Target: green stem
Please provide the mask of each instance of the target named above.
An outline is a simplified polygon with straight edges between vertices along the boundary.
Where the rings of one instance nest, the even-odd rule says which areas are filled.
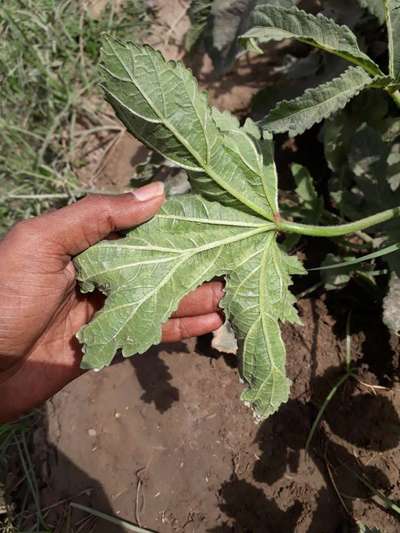
[[[400,207],[396,207],[353,222],[339,225],[329,226],[318,226],[301,224],[301,223],[287,221],[282,219],[276,222],[277,229],[286,233],[293,233],[310,236],[323,237],[335,237],[350,234],[390,220],[400,216]]]
[[[392,92],[390,91],[388,91],[391,97],[399,109],[400,107],[400,91],[398,90]]]

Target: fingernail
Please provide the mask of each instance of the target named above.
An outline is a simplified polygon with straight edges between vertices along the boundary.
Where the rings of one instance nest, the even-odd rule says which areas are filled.
[[[138,201],[143,202],[148,201],[154,198],[161,196],[164,192],[164,184],[158,181],[144,186],[136,190],[132,194]]]

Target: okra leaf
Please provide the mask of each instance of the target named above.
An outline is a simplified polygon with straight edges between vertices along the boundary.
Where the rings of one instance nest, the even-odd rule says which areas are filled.
[[[102,51],[102,62],[104,73],[104,89],[107,99],[113,107],[117,115],[131,133],[145,144],[176,164],[187,170],[194,191],[201,193],[204,197],[241,210],[255,213],[271,220],[278,211],[276,175],[270,172],[270,163],[264,164],[262,146],[256,139],[237,126],[232,132],[221,131],[217,125],[205,93],[201,93],[191,72],[180,63],[165,60],[159,52],[148,46],[143,46],[106,39]]]
[[[213,0],[211,9],[204,35],[204,41],[206,50],[213,62],[214,67],[217,74],[221,75],[230,69],[233,65],[240,48],[238,42],[238,37],[247,30],[248,26],[249,16],[254,6],[254,0]]]
[[[381,24],[383,24],[385,20],[385,18],[384,5],[382,0],[358,0],[358,2],[361,6],[362,7],[368,10],[371,14],[375,16]]]
[[[290,381],[286,376],[285,365],[286,353],[280,332],[279,321],[300,322],[293,304],[295,299],[288,289],[291,283],[291,275],[305,273],[296,257],[288,255],[277,245],[275,233],[271,232],[262,240],[237,263],[228,278],[225,295],[222,304],[232,323],[242,351],[241,373],[249,388],[242,394],[242,399],[251,404],[260,418],[264,418],[276,411],[280,404],[288,399]]]
[[[191,0],[188,14],[191,24],[191,26],[185,35],[185,39],[184,43],[187,51],[191,51],[201,38],[207,26],[208,18],[210,14],[213,3],[213,0]]]
[[[232,67],[240,49],[238,42],[239,36],[248,29],[250,14],[254,8],[255,0],[191,0],[188,14],[191,26],[185,36],[185,49],[190,51],[201,42],[204,46],[205,50],[212,60],[216,75],[222,75]],[[289,8],[296,0],[266,0],[270,3],[282,4]]]
[[[296,185],[295,191],[298,198],[299,210],[302,215],[302,223],[318,224],[323,208],[323,198],[318,195],[314,185],[313,179],[307,168],[301,165],[294,163],[291,168]]]
[[[276,242],[276,224],[270,221],[277,212],[277,181],[271,136],[262,133],[256,124],[248,119],[241,128],[237,119],[228,113],[211,109],[190,73],[180,64],[165,61],[159,53],[146,46],[127,45],[108,40],[103,53],[106,96],[128,129],[149,146],[187,170],[193,186],[203,196],[185,195],[167,202],[152,220],[128,232],[123,239],[98,243],[76,258],[75,263],[83,293],[99,288],[107,297],[104,307],[77,335],[84,349],[83,368],[100,368],[109,364],[119,348],[125,357],[144,352],[152,345],[160,342],[162,325],[176,309],[182,297],[206,281],[218,276],[226,276],[226,289],[222,304],[242,347],[242,375],[248,387],[242,398],[252,404],[260,418],[268,417],[288,397],[289,383],[285,373],[285,350],[280,333],[280,320],[298,321],[293,298],[289,290],[292,275],[305,272],[295,257],[288,256]]]
[[[268,132],[279,133],[288,131],[290,136],[294,136],[298,135],[344,107],[350,100],[362,90],[370,85],[374,81],[361,67],[350,67],[339,77],[317,87],[308,89],[300,96],[292,100],[284,100],[278,103],[276,107],[268,114],[261,124]]]
[[[387,29],[388,39],[389,63],[389,73],[392,78],[397,79],[399,78],[400,70],[400,45],[399,41],[400,29],[400,0],[383,0],[384,4],[385,16]]]
[[[161,341],[161,326],[176,309],[182,297],[205,281],[224,274],[227,280],[226,291],[222,305],[238,337],[243,344],[242,373],[249,387],[243,398],[252,404],[260,417],[269,416],[282,402],[287,400],[289,383],[285,375],[285,350],[280,335],[279,320],[297,321],[297,316],[293,305],[294,297],[289,293],[290,275],[304,272],[296,258],[287,256],[278,246],[273,224],[265,220],[193,195],[185,195],[168,201],[152,220],[129,232],[123,239],[102,242],[90,248],[75,259],[75,263],[82,290],[86,292],[98,288],[108,295],[104,307],[89,324],[82,328],[78,335],[85,353],[82,363],[83,368],[101,368],[109,364],[119,348],[125,357],[142,352]]]
[[[321,15],[315,16],[295,7],[288,8],[265,4],[257,5],[253,14],[252,21],[253,27],[242,36],[242,40],[248,40],[251,44],[292,38],[341,57],[361,67],[374,77],[383,75],[377,64],[367,55],[360,50],[356,37],[347,26],[336,24],[333,20]]]
[[[396,273],[392,271],[389,283],[388,291],[383,301],[383,321],[390,331],[398,336],[400,329],[400,279]]]

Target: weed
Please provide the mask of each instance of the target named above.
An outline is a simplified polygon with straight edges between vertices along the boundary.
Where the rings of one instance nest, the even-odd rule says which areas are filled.
[[[79,171],[87,162],[91,145],[98,136],[122,127],[107,116],[105,106],[97,96],[99,41],[102,32],[107,31],[118,37],[137,38],[148,28],[150,17],[146,11],[142,0],[128,0],[116,11],[111,1],[97,18],[93,18],[85,5],[77,0],[10,0],[0,5],[0,235],[19,219],[35,216],[52,207],[67,204],[88,191],[79,184]],[[32,531],[48,531],[40,504],[40,495],[29,450],[29,444],[34,416],[28,416],[15,423],[0,426],[0,532],[5,533],[16,533],[26,529],[27,517]],[[7,473],[13,463],[19,476],[9,487]]]
[[[102,32],[107,31],[118,37],[137,37],[148,27],[149,17],[141,0],[128,1],[116,12],[111,1],[97,19],[93,18],[84,3],[73,0],[11,0],[0,6],[0,234],[18,219],[37,215],[51,207],[66,204],[86,192],[79,185],[78,172],[87,162],[93,137],[121,126],[104,116],[105,107],[97,97],[99,41]]]

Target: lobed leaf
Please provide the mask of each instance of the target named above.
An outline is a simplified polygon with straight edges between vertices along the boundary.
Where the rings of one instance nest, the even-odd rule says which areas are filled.
[[[158,214],[149,222],[130,232],[124,239],[99,243],[82,254],[75,260],[82,292],[92,291],[97,285],[107,296],[105,307],[97,314],[95,320],[81,330],[78,337],[86,347],[83,366],[100,368],[110,363],[117,350],[121,348],[125,356],[143,352],[161,340],[161,324],[173,313],[182,297],[205,281],[224,273],[232,268],[243,247],[252,247],[257,236],[271,228],[272,224],[247,214],[209,202],[195,196],[183,196],[166,203]]]
[[[271,163],[268,159],[264,165],[262,143],[237,126],[230,132],[221,131],[217,125],[207,101],[207,96],[199,91],[196,81],[189,70],[179,63],[165,61],[161,54],[148,46],[143,46],[106,39],[102,52],[102,61],[105,79],[104,88],[107,99],[129,131],[145,144],[173,162],[187,170],[194,190],[210,200],[218,200],[221,204],[252,212],[271,220],[278,211],[276,175],[271,171]]]
[[[388,38],[389,64],[389,73],[392,78],[397,79],[399,78],[400,70],[400,45],[399,41],[400,29],[400,0],[383,0],[387,30]]]
[[[341,57],[361,67],[374,77],[383,75],[378,65],[367,55],[360,50],[356,37],[350,29],[346,26],[336,24],[333,20],[321,15],[315,16],[295,7],[287,8],[274,5],[263,4],[256,7],[252,17],[253,27],[241,37],[245,40],[250,40],[251,44],[292,38]]]
[[[276,243],[276,225],[271,221],[277,213],[277,180],[271,137],[249,119],[241,128],[237,119],[226,112],[222,113],[208,106],[205,94],[201,94],[193,77],[181,64],[165,61],[160,54],[148,47],[108,40],[103,51],[106,95],[121,119],[132,133],[156,151],[187,170],[194,189],[215,202],[193,195],[170,199],[152,220],[129,232],[123,239],[98,243],[76,258],[75,262],[82,291],[92,291],[97,287],[107,295],[104,307],[77,335],[84,349],[83,368],[100,368],[110,363],[118,349],[126,356],[142,353],[152,345],[160,342],[162,325],[177,307],[182,297],[205,281],[224,274],[227,284],[222,304],[243,348],[242,375],[249,387],[242,397],[252,404],[260,417],[266,417],[288,398],[289,382],[285,373],[285,350],[280,333],[279,320],[298,321],[293,298],[289,290],[291,275],[305,272],[296,258],[288,256]]]
[[[107,295],[105,306],[78,334],[85,353],[82,363],[83,368],[101,368],[109,364],[119,348],[125,357],[142,352],[161,341],[161,326],[176,308],[182,297],[205,281],[225,274],[227,278],[226,292],[222,305],[238,337],[243,344],[242,373],[250,388],[242,396],[254,406],[258,415],[263,418],[275,411],[280,403],[287,400],[289,383],[285,374],[285,349],[280,335],[279,320],[298,321],[293,304],[294,298],[288,290],[291,274],[302,274],[303,270],[296,258],[288,256],[277,246],[274,225],[255,216],[190,195],[167,201],[159,213],[149,222],[129,232],[125,238],[113,241],[104,241],[90,248],[74,260],[83,291],[92,291],[96,286]]]
[[[296,136],[325,119],[343,107],[356,95],[362,90],[371,84],[374,80],[360,67],[350,67],[339,77],[317,87],[308,89],[300,96],[292,100],[283,100],[270,112],[261,124],[268,132],[279,133],[288,131],[290,136]]]

